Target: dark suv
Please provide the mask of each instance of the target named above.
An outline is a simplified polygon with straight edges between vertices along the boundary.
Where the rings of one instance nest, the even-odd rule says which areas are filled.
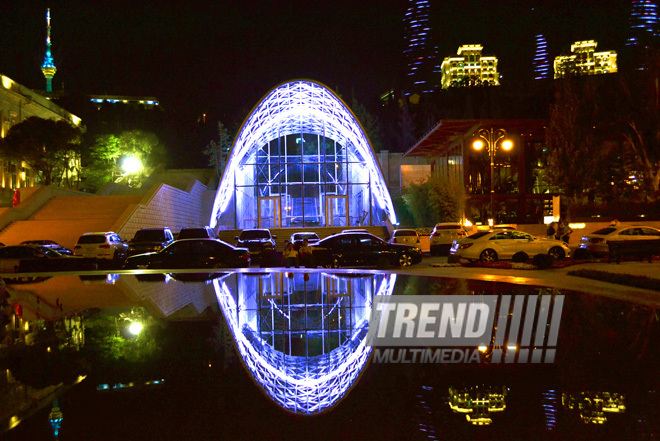
[[[134,236],[129,245],[128,252],[128,256],[139,254],[158,251],[160,250],[174,241],[173,234],[169,228],[165,227],[166,228],[144,228],[137,231]]]
[[[217,238],[217,236],[212,228],[208,226],[200,227],[182,228],[177,236],[177,240],[184,239],[203,238],[207,238],[212,239]]]
[[[269,255],[275,251],[276,244],[275,240],[276,236],[272,235],[268,229],[246,229],[241,232],[240,236],[236,236],[237,242],[237,247],[248,248],[252,261],[259,260],[265,255]]]

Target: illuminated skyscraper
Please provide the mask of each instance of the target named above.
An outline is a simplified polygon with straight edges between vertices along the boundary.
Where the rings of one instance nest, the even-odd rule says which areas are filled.
[[[541,33],[536,36],[536,47],[535,54],[533,62],[534,70],[534,76],[536,80],[543,79],[547,79],[549,74],[549,61],[548,48],[546,40],[544,35]]]
[[[48,7],[46,19],[47,23],[47,37],[46,41],[47,45],[45,57],[41,69],[46,80],[46,91],[52,94],[52,80],[57,70],[54,64],[54,61],[51,52],[51,35],[50,14],[50,10]]]
[[[409,0],[409,6],[404,18],[406,46],[404,52],[407,62],[407,70],[405,95],[407,96],[413,93],[430,93],[439,87],[436,79],[439,75],[440,70],[437,64],[437,46],[432,46],[431,35],[431,28],[429,22],[429,13],[430,5],[428,0]]]
[[[630,25],[631,29],[630,36],[627,41],[627,45],[633,46],[646,45],[650,39],[654,39],[660,36],[660,30],[658,12],[658,8],[656,2],[651,0],[632,0],[632,6],[630,18]]]

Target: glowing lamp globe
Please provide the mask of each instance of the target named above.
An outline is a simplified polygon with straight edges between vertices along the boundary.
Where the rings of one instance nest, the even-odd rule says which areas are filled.
[[[138,172],[142,169],[142,165],[140,160],[134,157],[128,157],[123,160],[122,165],[122,169],[123,169],[125,173],[129,174]]]
[[[513,146],[513,145],[512,141],[508,140],[504,140],[502,143],[502,148],[506,151],[511,150]]]
[[[484,146],[484,145],[483,141],[479,140],[475,140],[473,144],[474,149],[478,151],[482,149]]]
[[[129,332],[134,335],[138,335],[141,331],[143,329],[143,325],[140,323],[138,322],[134,322],[130,324],[129,328]]]

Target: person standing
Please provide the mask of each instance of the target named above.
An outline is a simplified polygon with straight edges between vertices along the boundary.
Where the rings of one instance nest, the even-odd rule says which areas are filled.
[[[555,230],[555,239],[557,240],[561,240],[563,233],[563,228],[564,222],[565,221],[561,220],[560,221],[556,223]]]
[[[287,269],[291,266],[299,267],[298,258],[298,251],[295,250],[291,242],[287,242],[287,243],[283,252],[283,257],[284,265]]]
[[[548,226],[546,233],[547,238],[550,239],[554,239],[556,231],[555,230],[555,222],[551,222]]]
[[[571,235],[573,231],[570,227],[567,221],[563,221],[562,227],[561,230],[561,240],[565,242],[565,243],[569,243],[570,235]]]
[[[313,268],[317,266],[314,263],[313,251],[309,244],[308,239],[303,239],[302,244],[298,250],[298,256],[301,264],[307,268]]]

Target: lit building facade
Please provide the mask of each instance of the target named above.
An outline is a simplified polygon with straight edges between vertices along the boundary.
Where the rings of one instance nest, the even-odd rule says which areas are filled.
[[[323,85],[307,80],[299,80],[280,85],[269,92],[245,120],[235,140],[214,202],[210,225],[220,229],[269,228],[327,226],[382,225],[388,222],[396,224],[396,217],[385,180],[368,138],[354,115],[339,97]]]
[[[465,87],[486,85],[491,86],[495,86],[500,84],[500,75],[498,71],[498,59],[494,56],[486,56],[482,55],[483,46],[475,44],[473,45],[463,45],[458,48],[457,56],[447,57],[444,59],[441,65],[442,78],[441,82],[443,90],[450,87]]]
[[[405,33],[405,45],[404,53],[407,63],[406,90],[404,95],[408,96],[414,93],[430,93],[438,88],[437,79],[441,73],[438,64],[438,53],[437,46],[433,46],[429,18],[430,0],[409,0],[409,6],[404,17]]]
[[[30,117],[38,117],[44,119],[65,120],[77,127],[81,127],[81,119],[60,107],[40,94],[20,84],[5,76],[0,76],[0,137],[4,138],[11,127]],[[0,188],[11,190],[18,188],[39,185],[39,177],[25,162],[0,158]],[[74,170],[80,169],[80,157],[70,159],[76,163],[71,164]]]
[[[544,223],[544,217],[552,214],[552,191],[543,176],[547,157],[545,146],[545,129],[548,120],[526,119],[459,119],[440,121],[425,137],[405,153],[404,157],[423,157],[428,160],[432,174],[456,181],[464,188],[467,196],[465,214],[466,219],[476,225],[487,225],[490,215],[491,187],[491,171],[492,173],[495,224],[535,224]],[[507,152],[497,143],[492,169],[488,152],[474,150],[473,144],[480,129],[506,130],[506,139],[512,141],[513,147]]]
[[[571,47],[572,55],[564,55],[556,57],[554,63],[554,78],[561,78],[572,75],[582,76],[583,75],[591,75],[613,73],[617,72],[617,53],[614,51],[606,51],[596,52],[597,42],[593,40],[575,42]]]

